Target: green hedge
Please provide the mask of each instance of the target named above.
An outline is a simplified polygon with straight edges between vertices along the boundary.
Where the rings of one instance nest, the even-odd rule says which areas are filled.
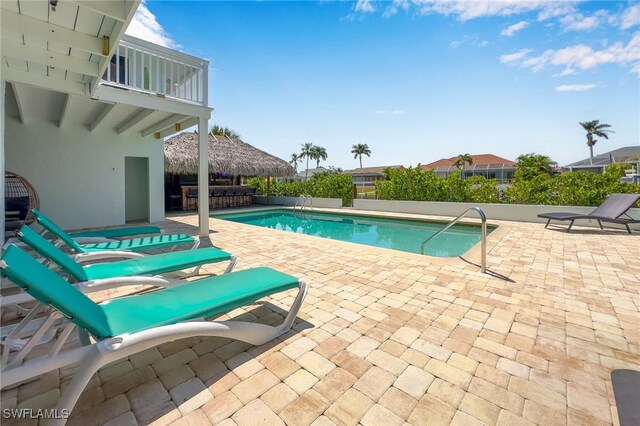
[[[353,183],[350,175],[334,172],[316,173],[306,181],[302,182],[292,181],[294,182],[271,182],[271,195],[295,197],[302,195],[310,195],[314,197],[325,198],[338,198],[342,199],[343,206],[347,207],[351,205],[353,197]],[[266,178],[252,178],[247,181],[247,184],[255,188],[258,195],[266,195]]]
[[[422,171],[420,167],[404,169],[388,169],[385,173],[385,180],[376,182],[377,199],[391,200],[435,201],[553,205],[599,206],[610,193],[640,193],[640,184],[631,184],[619,182],[627,165],[612,165],[607,168],[604,174],[595,174],[581,171],[552,175],[543,168],[533,174],[531,168],[516,171],[511,187],[507,188],[502,195],[496,188],[497,180],[476,176],[466,179],[460,179],[460,172],[456,172],[446,178],[438,178],[433,171]]]

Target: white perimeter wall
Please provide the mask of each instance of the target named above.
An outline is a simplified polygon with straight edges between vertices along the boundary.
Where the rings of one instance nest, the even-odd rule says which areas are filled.
[[[311,202],[307,201],[306,207],[331,208],[342,208],[342,199],[336,198],[320,198],[314,197]],[[270,205],[295,206],[300,197],[293,197],[271,196],[270,199]],[[267,205],[267,196],[254,196],[254,203],[260,205]]]
[[[125,223],[125,176],[124,165],[126,156],[149,157],[149,189],[150,221],[164,220],[164,159],[162,142],[150,136],[144,139],[139,132],[131,131],[118,135],[114,128],[98,128],[92,132],[84,125],[70,120],[60,129],[52,122],[33,118],[25,126],[15,117],[7,115],[5,123],[5,142],[6,170],[20,174],[33,184],[39,195],[42,212],[66,229],[76,229],[90,227],[121,225]]]
[[[391,212],[422,214],[440,216],[455,217],[472,207],[481,207],[488,219],[528,222],[546,223],[546,219],[538,218],[537,214],[553,212],[563,212],[590,213],[595,207],[567,206],[521,205],[513,204],[465,203],[441,202],[412,201],[378,200],[354,199],[354,209]],[[580,220],[575,222],[576,226],[599,226],[595,220]],[[640,209],[631,209],[629,214],[636,219],[640,219]],[[567,226],[570,222],[561,222],[553,221],[553,223]],[[477,217],[477,214],[469,212],[469,218]],[[631,225],[631,229],[640,229],[640,225]],[[605,224],[605,226],[617,227],[621,225]]]

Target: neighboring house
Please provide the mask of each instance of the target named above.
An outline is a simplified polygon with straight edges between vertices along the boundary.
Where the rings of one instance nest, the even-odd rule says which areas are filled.
[[[39,193],[41,210],[66,229],[118,225],[137,220],[154,221],[164,220],[163,138],[194,125],[198,125],[200,158],[207,157],[207,123],[212,111],[208,104],[208,61],[124,34],[141,0],[135,0],[123,2],[94,1],[72,2],[38,2],[21,2],[25,7],[18,8],[16,2],[2,2],[1,77],[3,118],[0,130],[0,179],[4,180],[4,169],[25,177]],[[203,189],[200,213],[200,235],[208,235],[207,191]],[[207,188],[206,161],[198,161],[203,170],[199,184]],[[4,216],[3,203],[0,212]]]
[[[564,169],[568,169],[568,171],[586,171],[598,174],[603,173],[606,167],[614,163],[629,163],[635,166],[635,175],[640,171],[640,145],[621,148],[605,153],[593,157],[593,159],[589,158],[576,162],[564,166]]]
[[[284,180],[288,182],[295,181],[301,182],[311,178],[314,174],[331,171],[329,169],[322,167],[317,167],[319,168],[308,169],[308,172],[304,170],[299,172],[295,175],[290,177],[284,178],[280,178],[277,180]]]
[[[464,168],[464,177],[467,178],[473,176],[483,176],[489,179],[497,179],[499,183],[505,183],[512,179],[516,168],[516,163],[510,160],[491,154],[482,154],[478,155],[472,155],[473,165],[466,164]],[[446,177],[453,173],[459,169],[453,164],[457,161],[458,156],[440,160],[421,166],[422,170],[433,170],[438,177]]]
[[[354,184],[366,186],[373,186],[377,180],[382,180],[384,177],[384,171],[388,168],[397,169],[401,169],[405,167],[398,165],[394,165],[390,166],[384,166],[370,167],[358,168],[342,172],[352,176]]]

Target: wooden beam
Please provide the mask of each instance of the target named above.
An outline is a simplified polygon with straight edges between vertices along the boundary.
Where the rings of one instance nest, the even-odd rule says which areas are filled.
[[[184,120],[185,116],[179,114],[175,114],[166,119],[154,124],[146,129],[142,130],[142,136],[146,137],[155,133],[160,132],[170,127],[176,126],[175,124]]]
[[[45,65],[51,67],[72,71],[94,77],[98,77],[98,65],[97,63],[63,54],[8,40],[2,40],[2,54],[9,57],[20,59]]]
[[[150,109],[143,109],[142,111],[133,117],[117,129],[117,134],[121,134],[139,123],[146,118],[152,114],[156,112],[156,110]]]
[[[71,101],[71,96],[70,94],[66,94],[61,110],[58,121],[58,128],[62,128],[63,125],[65,121],[68,116],[68,111],[70,107]]]
[[[20,120],[21,124],[27,124],[27,119],[25,115],[24,102],[24,98],[21,89],[17,83],[12,82],[11,84],[14,95],[16,102]]]
[[[102,15],[110,17],[118,21],[123,22],[126,20],[128,13],[128,8],[132,7],[133,1],[117,0],[73,0],[73,3]]]
[[[156,139],[161,139],[174,134],[180,131],[182,131],[190,127],[197,125],[199,122],[199,118],[193,117],[179,123],[181,128],[182,129],[178,130],[174,127],[167,128],[166,130],[159,132],[155,133]]]
[[[54,41],[65,46],[82,50],[94,54],[102,56],[102,38],[82,33],[60,26],[43,21],[5,9],[3,9],[1,19],[2,35],[2,39],[3,48],[8,35],[9,31],[24,34],[31,35],[44,41]]]
[[[133,106],[189,116],[201,116],[209,119],[211,114],[212,108],[166,99],[162,99],[152,95],[136,93],[132,93],[128,91],[115,88],[100,84],[92,97],[98,100],[114,103],[121,103]]]
[[[116,104],[107,104],[98,116],[90,126],[90,131],[94,131],[107,117],[112,111],[114,108]]]
[[[109,65],[110,58],[115,54],[119,44],[119,42],[132,19],[141,1],[142,0],[134,0],[126,2],[123,0],[119,0],[124,3],[125,17],[123,21],[116,21],[116,22],[112,31],[108,36],[110,41],[110,49],[109,54],[105,57],[100,59],[100,63],[98,69],[98,77],[92,80],[91,91],[91,96],[94,96],[99,86],[100,76],[104,75],[106,70]],[[97,3],[111,3],[103,0],[98,2],[91,0],[84,1],[88,8],[90,4]]]
[[[7,81],[21,83],[47,89],[52,91],[77,95],[85,97],[87,96],[87,88],[85,84],[64,80],[54,78],[30,72],[21,71],[17,69],[8,67],[5,60],[3,61],[2,70],[2,78]]]

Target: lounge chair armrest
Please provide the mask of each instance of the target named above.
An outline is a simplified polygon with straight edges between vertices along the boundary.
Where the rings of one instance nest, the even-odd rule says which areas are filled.
[[[105,243],[113,242],[118,240],[116,240],[111,238],[103,237],[74,237],[73,239],[79,244]]]
[[[144,257],[145,255],[141,253],[125,251],[102,251],[98,252],[80,253],[72,256],[76,262],[81,263],[93,262],[107,259],[128,258],[126,259]]]
[[[184,280],[175,279],[153,276],[137,276],[135,277],[119,277],[95,280],[80,282],[75,284],[76,287],[84,293],[99,291],[127,286],[137,286],[144,285],[162,287],[169,287],[185,283]]]

